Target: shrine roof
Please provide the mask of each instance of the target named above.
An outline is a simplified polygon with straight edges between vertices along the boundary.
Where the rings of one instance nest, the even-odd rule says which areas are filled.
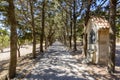
[[[105,18],[99,17],[91,17],[89,21],[99,29],[106,28],[110,28],[110,24],[109,23]],[[89,22],[88,21],[88,23],[89,23]]]

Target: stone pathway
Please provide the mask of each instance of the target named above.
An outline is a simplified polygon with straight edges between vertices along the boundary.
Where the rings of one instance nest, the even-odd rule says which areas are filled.
[[[50,46],[45,54],[42,59],[41,58],[37,64],[36,64],[34,68],[30,74],[26,76],[26,79],[31,80],[29,79],[33,80],[37,79],[35,80],[84,80],[88,79],[95,80],[91,77],[87,77],[88,73],[86,72],[83,73],[85,74],[82,74],[85,69],[85,67],[82,67],[81,64],[78,63],[77,60],[72,57],[67,50],[67,48],[65,48],[60,42],[56,42],[51,46]],[[86,79],[84,76],[82,75],[86,75]]]

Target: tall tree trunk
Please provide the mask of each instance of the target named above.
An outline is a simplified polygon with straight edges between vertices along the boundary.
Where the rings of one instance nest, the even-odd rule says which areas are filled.
[[[36,37],[35,28],[34,19],[33,6],[33,0],[29,0],[30,4],[31,15],[32,19],[32,27],[33,31],[32,29],[33,42],[33,48],[32,52],[33,54],[33,58],[37,57],[36,56]]]
[[[74,4],[73,13],[74,22],[73,20],[74,24],[73,30],[74,32],[73,38],[74,42],[74,44],[73,48],[75,52],[77,50],[76,43],[77,36],[76,35],[76,0],[74,0]]]
[[[48,45],[48,40],[46,35],[45,37],[45,49],[47,49]]]
[[[45,0],[44,0],[42,4],[42,29],[40,37],[40,52],[43,52],[43,45],[44,37],[44,33],[45,21]]]
[[[86,14],[85,21],[84,31],[83,40],[83,52],[85,55],[86,58],[87,56],[87,36],[86,32],[85,32],[88,21],[90,17],[89,12],[90,14],[90,8],[92,0],[89,0],[88,3]]]
[[[17,57],[17,38],[16,25],[16,23],[17,25],[15,16],[14,5],[13,0],[8,0],[9,5],[8,10],[8,20],[11,28],[10,29],[11,33],[10,40],[10,58],[9,71],[9,78],[11,79],[15,77],[16,73]]]
[[[17,49],[18,53],[18,57],[20,57],[20,44],[18,40],[17,42],[18,44]]]
[[[66,19],[65,21],[63,20],[67,18],[64,18],[64,13],[62,9],[62,19],[64,22],[65,26],[63,26],[63,38],[64,36],[63,40],[64,38],[63,42],[64,40],[64,45],[68,44],[67,43],[67,41],[66,30],[67,32],[66,28],[67,24],[66,26]]]
[[[116,42],[116,29],[115,25],[116,11],[116,4],[117,0],[110,0],[110,14],[109,21],[111,26],[110,29],[110,49],[109,56],[108,65],[108,69],[109,73],[113,73],[115,70],[115,56]]]
[[[72,11],[70,11],[70,50],[72,47],[72,29],[73,31],[72,22]],[[71,10],[71,9],[70,8],[70,10]]]
[[[63,33],[64,39],[64,45],[66,45],[67,44],[66,39],[66,28],[64,27],[63,31],[64,35]]]
[[[66,24],[65,22],[66,26],[66,45],[68,46],[70,45],[67,45],[69,41],[68,42],[69,38],[69,31],[68,26],[69,28],[68,22],[69,20],[68,13],[66,13]]]

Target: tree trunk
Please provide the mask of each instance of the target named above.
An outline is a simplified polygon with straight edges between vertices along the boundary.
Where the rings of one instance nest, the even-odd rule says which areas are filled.
[[[74,5],[73,14],[74,22],[73,20],[74,24],[73,30],[74,32],[73,38],[74,42],[74,45],[73,48],[75,52],[77,50],[76,43],[76,37],[77,39],[76,32],[76,1],[74,0]]]
[[[48,40],[46,36],[45,37],[45,49],[47,49],[48,45]]]
[[[36,56],[36,39],[35,26],[34,19],[33,6],[33,0],[29,0],[30,4],[31,15],[32,21],[32,26],[33,32],[32,30],[33,42],[33,48],[32,52],[33,54],[33,58],[37,57]]]
[[[0,49],[0,52],[3,53],[3,49]]]
[[[83,40],[83,52],[85,55],[86,58],[87,56],[87,36],[86,32],[85,32],[88,21],[90,17],[89,15],[90,11],[90,8],[92,0],[89,0],[88,3],[86,14],[85,21],[84,31]]]
[[[110,0],[110,14],[109,21],[111,26],[110,29],[110,49],[109,56],[108,65],[108,69],[109,73],[113,73],[115,70],[115,56],[116,42],[116,29],[115,25],[116,11],[116,4],[117,0]]]
[[[63,31],[65,32],[63,32],[64,34],[63,33],[64,39],[64,45],[66,45],[67,44],[66,39],[66,31],[65,26]]]
[[[66,42],[67,44],[65,45],[70,46],[68,44],[69,40],[68,42],[69,38],[69,24],[68,26],[69,21],[68,23],[69,19],[68,13],[66,13]]]
[[[83,53],[85,55],[85,57],[87,57],[87,35],[84,30],[84,35],[83,35]],[[84,29],[85,30],[85,29]]]
[[[8,10],[8,22],[9,20],[11,34],[10,39],[10,58],[9,71],[9,78],[11,79],[15,77],[16,73],[17,57],[17,38],[16,25],[15,13],[14,9],[14,5],[13,0],[8,0],[9,5]]]
[[[44,36],[44,32],[45,20],[45,0],[44,0],[42,4],[42,29],[40,37],[40,52],[43,52],[43,46]]]
[[[17,44],[18,43],[17,49],[18,51],[18,57],[20,57],[20,44],[18,40]]]
[[[72,47],[72,29],[73,31],[72,24],[72,11],[70,11],[70,50]]]

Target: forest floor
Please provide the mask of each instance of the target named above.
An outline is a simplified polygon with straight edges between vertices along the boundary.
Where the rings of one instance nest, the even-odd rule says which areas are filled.
[[[24,45],[20,48],[20,52],[21,56],[20,59],[18,56],[17,67],[17,72],[20,73],[22,72],[20,71],[23,71],[28,65],[33,64],[32,53],[32,45]],[[8,73],[9,66],[10,52],[10,48],[5,48],[1,54],[0,52],[0,80],[4,80],[2,79],[5,78]],[[39,49],[39,44],[35,45],[37,46],[37,51],[36,49],[37,53]],[[28,71],[30,69],[29,67]],[[38,53],[37,55],[39,55]]]
[[[55,42],[54,44],[47,49],[44,53],[45,54],[38,54],[37,58],[36,59],[32,59],[32,55],[27,53],[25,54],[20,58],[18,58],[17,73],[16,79],[25,79],[32,80],[36,79],[43,80],[119,80],[120,78],[120,60],[119,62],[120,56],[120,44],[117,44],[116,51],[116,72],[112,75],[108,74],[105,66],[102,66],[90,64],[82,64],[81,62],[83,59],[83,55],[81,53],[81,47],[82,46],[78,45],[78,51],[74,52],[69,50],[65,46],[58,42]],[[4,59],[0,61],[0,79],[3,79],[3,76],[8,74],[8,69],[9,55],[8,58],[4,58],[2,57],[4,56],[0,55],[0,58]],[[27,51],[33,50],[31,46],[30,50],[28,49]],[[25,51],[22,53],[26,52],[26,49]],[[0,53],[1,54],[3,53]]]

